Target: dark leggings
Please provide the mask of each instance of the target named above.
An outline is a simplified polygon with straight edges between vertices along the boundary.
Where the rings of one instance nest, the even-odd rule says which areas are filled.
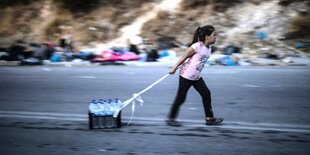
[[[187,93],[190,87],[193,86],[198,92],[201,95],[204,109],[206,118],[207,117],[213,117],[213,115],[211,103],[211,93],[207,86],[202,78],[196,81],[189,80],[184,78],[180,76],[179,81],[179,86],[177,94],[174,102],[171,108],[169,117],[170,119],[174,119],[177,117],[180,106],[183,104],[186,98]]]

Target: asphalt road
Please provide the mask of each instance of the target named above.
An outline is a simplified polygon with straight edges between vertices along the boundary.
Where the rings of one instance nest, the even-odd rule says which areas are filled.
[[[223,154],[310,154],[310,101],[310,67],[207,67],[203,70],[202,75],[212,93],[212,102],[215,115],[225,118],[223,125],[212,127],[204,125],[201,98],[192,87],[187,96],[186,102],[181,108],[179,119],[182,123],[183,127],[171,127],[166,125],[164,121],[176,93],[178,82],[177,74],[168,77],[148,91],[141,95],[144,102],[143,106],[136,105],[134,117],[132,124],[118,129],[110,129],[88,130],[87,113],[89,102],[93,99],[100,99],[118,98],[124,101],[131,98],[133,94],[142,90],[163,76],[169,71],[168,67],[99,66],[98,66],[78,67],[32,66],[26,67],[0,67],[0,154],[10,155],[17,154],[33,155],[38,154],[92,154]],[[122,113],[122,122],[127,123],[131,114],[131,106],[127,106]]]

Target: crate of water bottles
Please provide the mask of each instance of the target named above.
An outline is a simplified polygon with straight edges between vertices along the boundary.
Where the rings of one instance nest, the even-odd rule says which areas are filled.
[[[111,99],[103,100],[105,99],[100,99],[98,100],[92,100],[89,105],[89,114],[88,112],[89,118],[89,129],[93,129],[116,128],[120,128],[121,126],[121,111],[118,116],[119,117],[114,118],[113,115],[116,110],[119,110],[122,102],[118,99]]]

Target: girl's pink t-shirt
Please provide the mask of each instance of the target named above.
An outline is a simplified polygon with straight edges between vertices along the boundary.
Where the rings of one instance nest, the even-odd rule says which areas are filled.
[[[203,42],[200,41],[193,44],[192,44],[190,48],[193,48],[195,52],[195,53],[191,58],[190,56],[189,60],[184,63],[181,68],[180,72],[180,76],[181,76],[186,79],[191,80],[198,80],[200,77],[200,73],[211,54],[211,46],[209,46],[209,48],[206,47]]]

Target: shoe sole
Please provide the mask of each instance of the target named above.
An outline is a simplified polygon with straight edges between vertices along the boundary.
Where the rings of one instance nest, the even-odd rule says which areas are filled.
[[[220,125],[223,121],[225,119],[221,118],[220,119],[214,122],[208,123],[205,124],[207,125]]]
[[[179,127],[183,125],[180,124],[174,124],[169,121],[166,121],[167,125],[175,127]]]

